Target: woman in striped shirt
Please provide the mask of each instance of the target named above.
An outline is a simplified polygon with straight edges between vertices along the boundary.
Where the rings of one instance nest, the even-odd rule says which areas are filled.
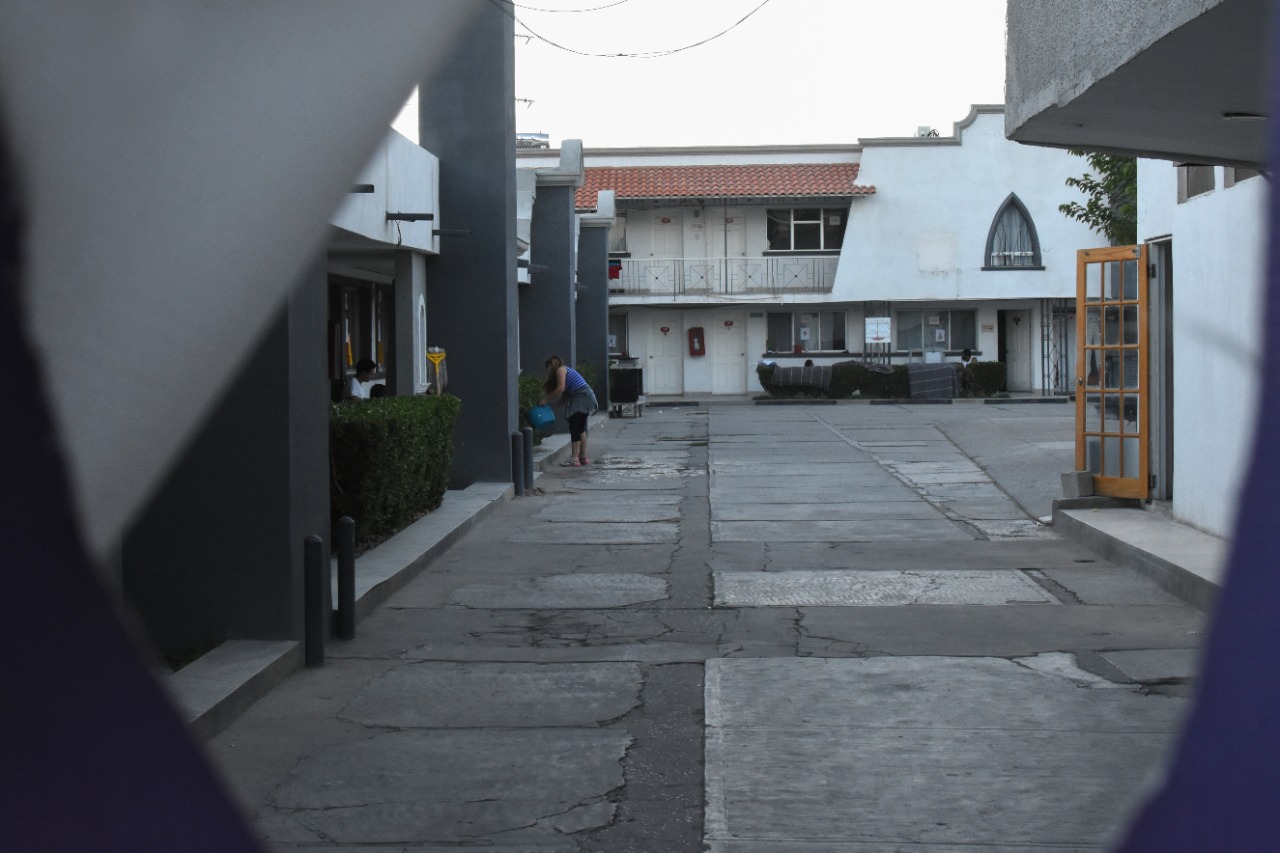
[[[548,372],[543,386],[545,393],[544,401],[562,401],[565,406],[565,416],[569,426],[571,442],[571,457],[561,464],[568,467],[578,467],[590,464],[587,454],[587,420],[598,408],[597,400],[590,386],[578,371],[567,366],[558,355],[552,355],[544,362]]]

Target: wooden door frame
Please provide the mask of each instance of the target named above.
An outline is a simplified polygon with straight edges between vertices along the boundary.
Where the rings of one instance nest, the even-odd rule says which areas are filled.
[[[1149,297],[1148,252],[1145,244],[1078,251],[1077,267],[1076,451],[1076,470],[1092,473],[1095,494],[1146,500],[1150,495],[1150,442]],[[1135,262],[1136,299],[1126,299],[1122,290],[1118,299],[1106,299],[1106,277],[1099,278],[1100,293],[1095,301],[1089,301],[1087,291],[1087,270],[1090,265]],[[1119,367],[1121,374],[1117,385],[1108,386],[1106,350],[1137,351],[1137,394],[1125,387],[1122,357]],[[1109,438],[1116,440],[1121,476],[1105,476],[1089,468],[1088,441],[1090,435],[1097,438],[1099,469],[1107,464]],[[1107,345],[1105,333],[1107,306],[1117,306],[1121,332],[1118,344]],[[1123,325],[1124,307],[1135,305],[1137,327],[1134,344],[1125,343]],[[1137,475],[1130,477],[1123,476],[1127,441],[1136,437]],[[1097,308],[1102,336],[1097,344],[1090,344],[1088,337],[1089,307]],[[1112,397],[1115,403],[1120,432],[1106,433],[1108,403]],[[1097,397],[1099,428],[1095,431],[1087,428],[1089,397]],[[1125,432],[1128,398],[1136,398],[1134,415],[1135,433]],[[1087,384],[1090,363],[1102,369],[1094,385]]]

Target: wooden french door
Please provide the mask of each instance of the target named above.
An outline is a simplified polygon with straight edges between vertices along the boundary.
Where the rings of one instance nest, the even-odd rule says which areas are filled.
[[[1144,499],[1149,496],[1149,442],[1148,301],[1147,247],[1143,245],[1079,251],[1077,271],[1076,469],[1092,473],[1095,494]]]

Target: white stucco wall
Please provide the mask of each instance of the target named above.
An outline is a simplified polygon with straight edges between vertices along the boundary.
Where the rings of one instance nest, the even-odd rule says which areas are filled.
[[[954,300],[1074,297],[1076,250],[1106,244],[1098,235],[1057,211],[1058,205],[1082,197],[1064,184],[1067,177],[1085,173],[1087,163],[1063,151],[1019,145],[1003,138],[1003,112],[979,109],[957,128],[959,145],[952,139],[864,140],[860,181],[877,186],[877,195],[852,208],[832,298],[836,300]],[[1028,210],[1039,238],[1044,271],[983,271],[986,243],[992,222],[1009,194],[1015,193]]]
[[[1174,377],[1174,514],[1186,521],[1223,536],[1231,534],[1239,490],[1250,453],[1260,385],[1263,298],[1265,283],[1265,225],[1270,185],[1260,176],[1226,188],[1222,168],[1216,169],[1215,190],[1177,204],[1176,167],[1169,162],[1142,160],[1139,169],[1139,233],[1141,240],[1172,233]]]
[[[431,233],[441,226],[439,208],[439,166],[437,157],[392,129],[353,183],[374,185],[374,193],[349,193],[331,219],[333,226],[381,242],[430,253],[438,252],[437,239]],[[436,220],[412,222],[386,221],[387,212],[434,213]]]

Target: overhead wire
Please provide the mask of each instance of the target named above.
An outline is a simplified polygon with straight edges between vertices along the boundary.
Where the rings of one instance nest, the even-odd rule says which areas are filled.
[[[722,37],[735,29],[750,18],[772,0],[763,0],[741,18],[723,30],[698,41],[675,48],[649,51],[631,52],[600,53],[580,50],[558,43],[542,35],[531,28],[514,13],[515,4],[507,0],[488,0],[486,1],[500,9],[532,36],[545,44],[575,55],[591,58],[626,58],[649,59],[666,57],[702,46]]]
[[[529,11],[549,13],[586,13],[608,9],[631,1],[629,0],[615,0],[615,2],[600,6],[584,9],[552,9],[535,7],[518,4],[514,2],[509,3],[512,7]]]

